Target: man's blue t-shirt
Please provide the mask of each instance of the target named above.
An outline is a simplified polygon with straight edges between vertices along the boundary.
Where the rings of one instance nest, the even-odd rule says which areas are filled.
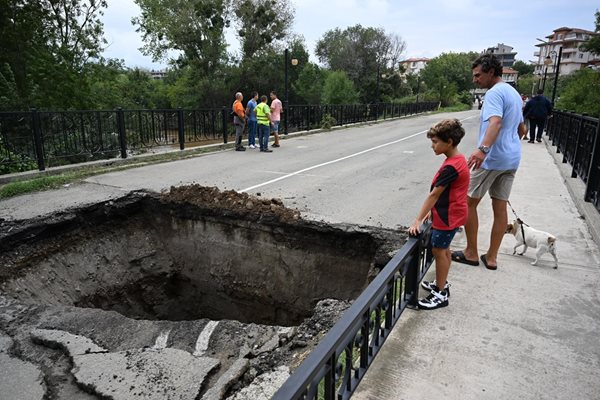
[[[249,100],[247,104],[247,112],[248,120],[251,121],[257,121],[257,119],[256,115],[254,111],[256,107],[257,104],[253,97],[252,99]]]
[[[502,125],[501,130],[489,153],[486,156],[481,168],[491,170],[516,170],[519,165],[521,157],[521,143],[518,132],[519,123],[523,122],[522,109],[522,100],[518,92],[511,86],[504,82],[499,82],[486,92],[485,98],[480,117],[480,131],[479,135],[478,146],[480,146],[489,123],[489,119],[493,116],[497,116],[502,118]]]

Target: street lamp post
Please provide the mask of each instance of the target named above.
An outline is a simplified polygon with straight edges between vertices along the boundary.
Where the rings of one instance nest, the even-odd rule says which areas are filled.
[[[420,84],[420,77],[421,76],[417,75],[417,86],[416,101],[418,104],[419,100]]]
[[[551,101],[553,105],[555,100],[557,84],[560,66],[560,63],[562,55],[562,45],[559,49],[558,56],[555,63],[554,70],[555,75]]]
[[[547,73],[548,65],[549,65],[553,62],[552,61],[549,55],[544,59],[544,65],[545,65],[544,69],[544,73],[541,90],[544,91],[547,77]]]
[[[285,91],[284,96],[284,134],[286,135],[288,134],[289,106],[289,66],[290,62],[294,66],[298,64],[298,60],[293,57],[290,61],[289,54],[289,49],[285,49],[284,58],[284,86]]]

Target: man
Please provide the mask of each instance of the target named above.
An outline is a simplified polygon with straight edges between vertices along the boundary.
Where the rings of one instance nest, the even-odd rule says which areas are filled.
[[[271,114],[271,131],[274,136],[274,142],[273,147],[280,147],[279,140],[279,131],[280,121],[282,109],[282,102],[278,99],[275,91],[270,91],[270,97],[272,101],[270,106]]]
[[[552,112],[552,104],[543,94],[543,90],[539,89],[536,96],[535,96],[526,103],[523,110],[524,117],[528,119],[530,128],[530,134],[528,143],[529,143],[541,142],[544,128],[546,124],[547,118]]]
[[[246,149],[242,145],[242,140],[243,132],[245,124],[245,113],[244,108],[242,104],[243,96],[241,92],[237,92],[235,96],[236,100],[234,102],[232,107],[234,114],[235,138],[235,151],[245,151]]]
[[[486,93],[480,117],[480,129],[478,147],[468,158],[468,165],[472,170],[467,198],[468,214],[465,230],[467,241],[465,251],[452,251],[452,260],[471,265],[479,265],[479,258],[489,270],[497,270],[497,254],[508,223],[507,204],[515,174],[521,160],[521,137],[526,134],[522,113],[522,101],[517,91],[501,79],[502,66],[496,57],[490,54],[486,54],[479,57],[472,65],[473,82],[482,88],[489,89]],[[478,257],[477,239],[478,235],[478,222],[477,206],[488,190],[492,199],[493,219],[489,248],[486,253]]]
[[[245,113],[247,118],[248,128],[248,147],[252,149],[256,149],[256,144],[255,140],[257,133],[257,120],[255,108],[257,107],[258,94],[255,90],[251,94],[251,98],[247,104]]]
[[[255,108],[258,126],[260,152],[272,152],[272,150],[268,149],[269,136],[270,136],[269,130],[271,118],[271,111],[267,103],[267,97],[268,96],[264,95],[260,97],[261,102]]]

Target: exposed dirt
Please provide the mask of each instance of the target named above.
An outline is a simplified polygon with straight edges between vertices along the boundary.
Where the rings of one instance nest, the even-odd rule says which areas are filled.
[[[252,287],[252,276],[245,276],[235,262],[227,263],[218,258],[198,253],[192,260],[210,259],[216,267],[207,287],[214,288],[226,278],[232,281],[228,288],[239,290],[256,287],[252,300],[265,296],[284,303],[288,309],[300,303],[285,298],[293,289],[271,294],[261,284],[283,289],[283,282],[290,281],[314,295],[317,283],[327,282],[325,295],[317,295],[312,315],[296,326],[286,327],[222,319],[210,340],[207,354],[220,360],[220,369],[206,380],[200,399],[240,357],[248,359],[248,368],[240,377],[233,380],[228,395],[244,387],[262,374],[281,366],[288,366],[293,371],[314,348],[352,302],[335,298],[333,282],[347,280],[366,284],[402,244],[404,236],[388,230],[347,225],[333,226],[302,219],[299,211],[285,207],[283,201],[196,185],[172,188],[163,194],[135,192],[118,200],[101,203],[30,221],[0,221],[0,334],[9,335],[15,344],[7,352],[13,357],[28,361],[40,367],[44,377],[47,399],[66,399],[105,398],[75,382],[70,370],[72,363],[61,351],[32,342],[31,332],[34,328],[53,329],[83,336],[113,352],[152,348],[162,333],[169,331],[168,347],[193,353],[207,320],[192,318],[152,320],[145,315],[135,318],[104,309],[73,307],[89,292],[93,295],[103,285],[116,279],[124,286],[128,278],[149,288],[144,293],[156,293],[156,288],[134,275],[135,271],[152,271],[154,277],[162,277],[163,269],[170,269],[174,254],[185,254],[209,247],[221,256],[240,248],[238,258],[246,263],[254,257],[254,264],[262,267],[250,272],[257,277]],[[222,241],[202,239],[187,243],[176,238],[203,238],[206,221],[225,218]],[[68,282],[54,299],[44,298],[53,294],[47,289],[61,279]],[[322,250],[325,268],[313,261],[313,249]],[[369,254],[365,269],[351,269],[352,262],[361,259]],[[319,277],[318,272],[328,272],[336,262],[347,269]],[[177,300],[171,302],[197,308],[189,299]],[[194,262],[188,262],[189,270],[209,267]],[[84,253],[84,243],[91,244],[92,253]],[[162,217],[164,230],[155,231]],[[304,262],[317,270],[299,268]],[[119,276],[117,265],[127,266]],[[256,250],[259,242],[269,249]],[[115,299],[113,291],[107,294],[106,298]],[[266,259],[267,250],[276,255]],[[134,219],[141,214],[147,215],[146,219]],[[178,289],[174,294],[192,292]],[[266,234],[276,239],[268,242]],[[244,303],[255,306],[244,297]],[[142,305],[154,304],[147,300]]]
[[[269,199],[265,199],[245,193],[240,193],[233,190],[220,191],[217,187],[206,187],[196,184],[177,187],[172,186],[169,192],[162,195],[164,200],[175,203],[188,203],[196,205],[203,208],[216,208],[225,209],[244,214],[245,213],[258,215],[271,214],[275,216],[279,221],[287,223],[292,223],[301,219],[300,212],[296,210],[285,207],[282,200],[275,198]]]

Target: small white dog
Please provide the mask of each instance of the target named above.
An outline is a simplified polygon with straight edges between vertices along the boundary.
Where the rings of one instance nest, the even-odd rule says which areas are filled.
[[[547,252],[551,254],[555,261],[554,269],[558,268],[558,262],[555,245],[556,237],[546,232],[540,231],[524,224],[521,220],[517,219],[513,223],[508,225],[506,233],[514,235],[518,243],[514,247],[513,256],[516,252],[518,247],[524,246],[523,251],[518,255],[523,255],[529,247],[537,248],[534,261],[530,265],[536,265],[541,255]],[[525,237],[523,239],[523,233]]]

